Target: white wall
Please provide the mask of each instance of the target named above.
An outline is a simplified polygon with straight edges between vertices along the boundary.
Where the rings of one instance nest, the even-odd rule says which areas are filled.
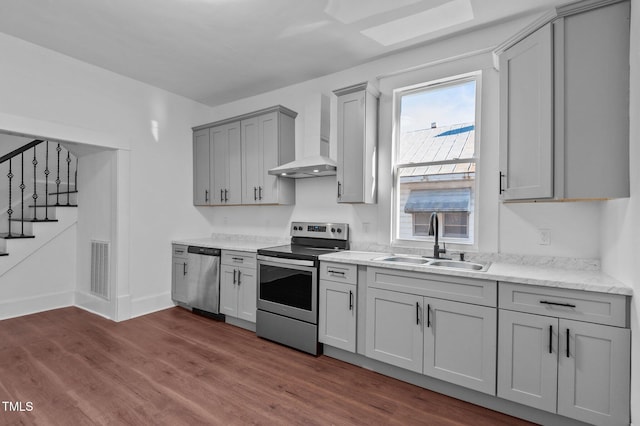
[[[111,255],[119,261],[114,273],[120,293],[126,295],[119,310],[124,316],[137,315],[170,305],[170,242],[173,238],[208,235],[211,231],[210,223],[191,205],[192,179],[191,127],[207,121],[209,108],[187,99],[115,74],[0,33],[0,47],[3,57],[0,73],[0,130],[69,141],[116,149],[116,180],[111,189],[116,194],[100,194],[117,200],[110,206],[115,212],[113,237],[118,237]],[[93,235],[87,231],[93,225],[89,220],[78,234],[78,248],[84,247]],[[78,264],[78,276],[86,280],[88,264]],[[154,136],[153,121],[157,122],[157,140]],[[77,284],[83,289],[85,282]]]
[[[639,360],[640,346],[640,299],[637,295],[640,291],[640,263],[637,258],[640,251],[640,0],[631,0],[630,91],[630,186],[631,198],[607,202],[604,207],[601,220],[602,238],[602,268],[604,272],[632,286],[636,294],[631,303],[632,359]],[[640,421],[640,364],[632,362],[631,404],[632,420],[637,425]]]

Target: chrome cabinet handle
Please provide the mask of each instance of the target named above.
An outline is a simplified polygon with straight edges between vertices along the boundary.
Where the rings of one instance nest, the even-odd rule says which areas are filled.
[[[337,197],[340,198],[341,196],[341,183],[339,180],[337,183]]]
[[[502,185],[503,183],[503,179],[506,175],[499,171],[499,194],[503,194],[505,190],[504,189]]]

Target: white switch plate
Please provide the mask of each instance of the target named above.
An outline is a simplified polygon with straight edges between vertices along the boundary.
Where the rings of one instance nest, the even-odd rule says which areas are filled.
[[[549,229],[539,229],[539,244],[542,245],[550,245],[551,234],[551,230]]]

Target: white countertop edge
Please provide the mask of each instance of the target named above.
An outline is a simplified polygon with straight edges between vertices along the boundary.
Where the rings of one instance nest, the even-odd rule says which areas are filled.
[[[555,268],[514,264],[497,262],[492,263],[486,272],[482,272],[420,265],[402,264],[390,264],[386,262],[372,260],[392,253],[345,251],[327,254],[319,256],[320,261],[328,261],[386,268],[392,269],[480,279],[523,284],[598,292],[628,296],[633,296],[632,288],[601,272],[591,271],[569,270]]]

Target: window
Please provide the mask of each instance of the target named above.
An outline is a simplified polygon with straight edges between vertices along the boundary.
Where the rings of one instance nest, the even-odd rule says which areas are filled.
[[[396,110],[396,137],[394,170],[396,194],[394,211],[396,240],[411,240],[422,241],[433,238],[429,233],[429,223],[433,211],[439,216],[439,237],[447,241],[469,244],[474,243],[474,219],[476,164],[476,76],[472,76],[397,90],[394,94]]]

